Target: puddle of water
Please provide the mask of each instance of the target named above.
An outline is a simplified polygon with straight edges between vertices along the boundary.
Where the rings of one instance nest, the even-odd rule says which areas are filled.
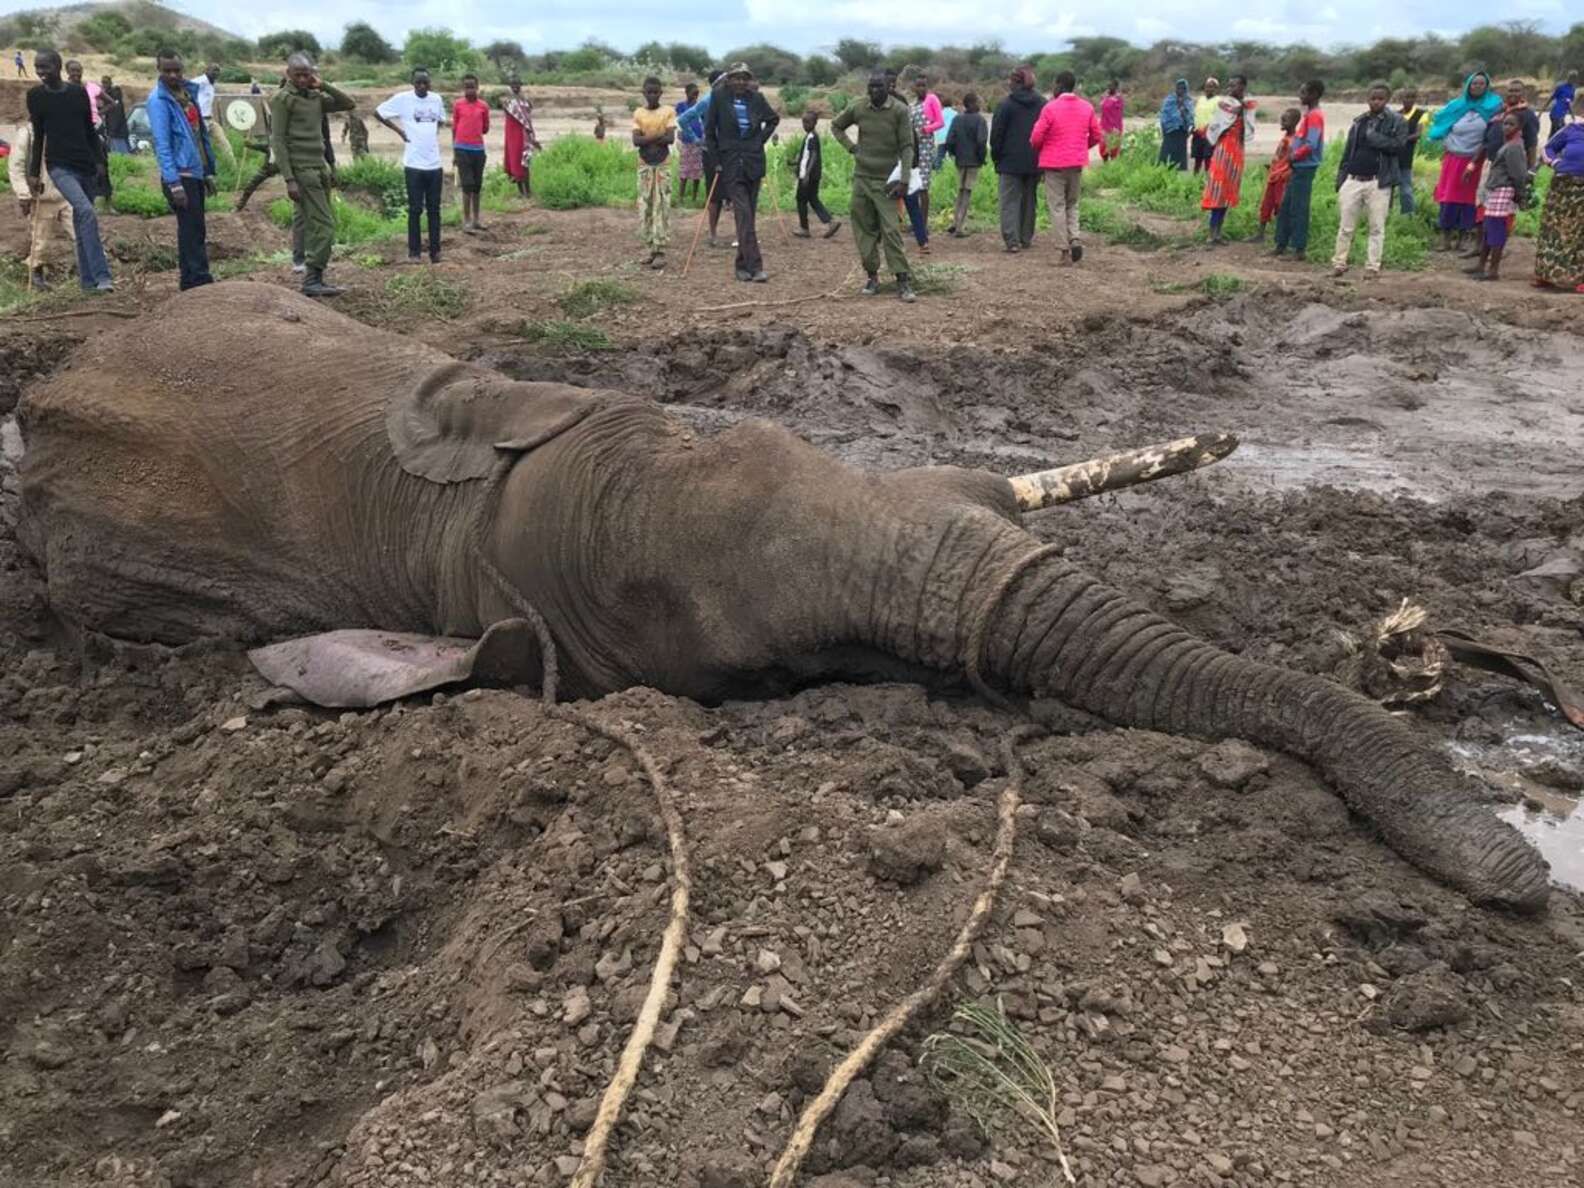
[[[1515,826],[1537,848],[1550,864],[1553,880],[1575,890],[1584,891],[1584,807],[1575,802],[1571,810],[1564,816],[1551,811],[1535,811],[1523,806],[1513,806],[1498,813],[1499,818]]]
[[[1526,777],[1525,770],[1549,760],[1578,764],[1584,757],[1584,734],[1559,724],[1554,731],[1534,732],[1532,721],[1521,728],[1515,726],[1502,743],[1491,746],[1452,741],[1447,747],[1459,767],[1476,769],[1486,780],[1523,796],[1524,803],[1499,809],[1496,816],[1517,828],[1549,862],[1554,882],[1584,893],[1584,801]]]

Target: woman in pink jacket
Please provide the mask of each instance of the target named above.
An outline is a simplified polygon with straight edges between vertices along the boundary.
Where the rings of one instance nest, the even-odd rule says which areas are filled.
[[[1091,149],[1102,143],[1102,132],[1093,106],[1075,92],[1075,74],[1064,70],[1056,76],[1053,98],[1045,105],[1030,134],[1030,145],[1038,154],[1037,164],[1042,171],[1053,232],[1061,249],[1062,264],[1075,263],[1082,259],[1082,246],[1079,240],[1079,200],[1082,171],[1088,160]]]

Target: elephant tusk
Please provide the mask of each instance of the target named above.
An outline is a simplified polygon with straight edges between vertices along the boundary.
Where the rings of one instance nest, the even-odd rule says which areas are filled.
[[[1021,511],[1032,511],[1198,469],[1227,457],[1240,444],[1233,434],[1201,434],[1157,445],[1121,452],[1065,466],[1009,478]]]

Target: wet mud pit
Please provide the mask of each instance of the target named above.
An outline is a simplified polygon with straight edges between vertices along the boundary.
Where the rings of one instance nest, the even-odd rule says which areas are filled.
[[[0,465],[0,1144],[0,1184],[274,1185],[563,1184],[642,996],[666,911],[665,841],[631,759],[505,690],[442,695],[359,715],[271,705],[239,656],[61,642],[13,534],[15,476]],[[1052,734],[1025,747],[1029,795],[1009,890],[957,990],[1001,1001],[1054,1067],[1062,1128],[1081,1184],[1562,1185],[1584,1177],[1584,912],[1567,891],[1532,921],[1472,909],[1386,851],[1303,764],[1251,748],[1103,728],[1052,703],[1029,707]],[[1584,685],[1584,615],[1569,584],[1521,575],[1583,549],[1584,501],[1566,461],[1584,445],[1580,344],[1467,321],[1436,339],[1437,309],[1383,326],[1319,306],[1281,312],[1236,303],[1187,311],[1163,327],[1105,319],[1028,354],[895,355],[878,346],[825,348],[779,328],[592,357],[490,356],[510,373],[648,391],[717,426],[746,414],[774,416],[858,463],[892,466],[930,461],[1024,469],[1210,427],[1242,432],[1246,448],[1213,472],[1035,516],[1034,528],[1092,570],[1221,645],[1301,669],[1335,671],[1341,630],[1358,632],[1409,596],[1449,625],[1533,655]],[[964,695],[888,685],[819,687],[772,702],[702,706],[638,689],[605,700],[600,712],[638,724],[682,795],[697,864],[693,927],[672,1006],[615,1143],[606,1185],[757,1186],[807,1097],[866,1026],[922,980],[948,944],[990,855],[999,735],[1020,719]],[[818,1140],[807,1178],[826,1187],[1049,1184],[1060,1174],[1027,1125],[984,1136],[912,1064],[937,1012],[856,1084]],[[1458,669],[1410,719],[1488,777],[1493,812],[1566,805],[1584,786],[1584,767],[1553,713],[1522,685]],[[1514,396],[1476,369],[1553,359]],[[1292,328],[1342,318],[1323,343]]]

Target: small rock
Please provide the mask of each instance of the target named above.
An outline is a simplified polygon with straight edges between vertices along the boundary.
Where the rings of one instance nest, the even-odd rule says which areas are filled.
[[[1018,1178],[1018,1169],[1002,1161],[993,1159],[990,1163],[990,1174],[997,1180],[1003,1182],[1010,1182]]]
[[[1469,1009],[1459,978],[1442,962],[1436,962],[1421,971],[1401,979],[1394,985],[1386,1002],[1386,1015],[1392,1025],[1410,1031],[1418,1031],[1453,1025],[1468,1017]]]
[[[772,950],[766,949],[761,949],[756,960],[756,967],[760,973],[766,975],[776,972],[781,968],[782,962],[780,956]]]
[[[1241,789],[1255,777],[1267,771],[1271,765],[1268,757],[1245,742],[1228,738],[1200,756],[1198,764],[1199,770],[1215,786],[1231,789]]]
[[[244,730],[248,724],[248,719],[244,716],[237,716],[224,721],[219,728],[223,733],[233,734]]]
[[[1136,904],[1142,901],[1147,897],[1139,875],[1135,872],[1130,872],[1121,879],[1118,888],[1118,893],[1125,902]]]
[[[763,1000],[764,992],[761,986],[756,984],[748,988],[741,997],[739,1005],[750,1008],[759,1008]]]
[[[569,991],[563,1000],[563,1022],[567,1027],[574,1028],[588,1018],[592,1010],[592,1005],[586,988],[579,986]]]
[[[72,1060],[74,1054],[70,1046],[60,1041],[52,1039],[39,1039],[29,1051],[29,1057],[36,1066],[46,1069],[59,1069]]]
[[[164,1129],[173,1124],[182,1117],[182,1113],[174,1109],[167,1109],[156,1120],[154,1124],[156,1129]]]
[[[941,829],[927,819],[916,818],[896,826],[871,830],[868,836],[870,870],[879,877],[906,886],[916,883],[944,865],[945,847]]]
[[[1222,927],[1222,944],[1235,954],[1243,954],[1250,944],[1245,925],[1241,922],[1234,922]]]
[[[781,861],[769,861],[764,864],[764,868],[774,881],[780,882],[785,880],[789,871],[788,863]]]
[[[554,1163],[558,1173],[564,1178],[570,1179],[577,1171],[582,1162],[578,1156],[562,1155],[555,1158]]]
[[[1161,1051],[1161,1058],[1169,1064],[1183,1064],[1188,1060],[1190,1055],[1187,1049],[1177,1045],[1169,1045]]]

